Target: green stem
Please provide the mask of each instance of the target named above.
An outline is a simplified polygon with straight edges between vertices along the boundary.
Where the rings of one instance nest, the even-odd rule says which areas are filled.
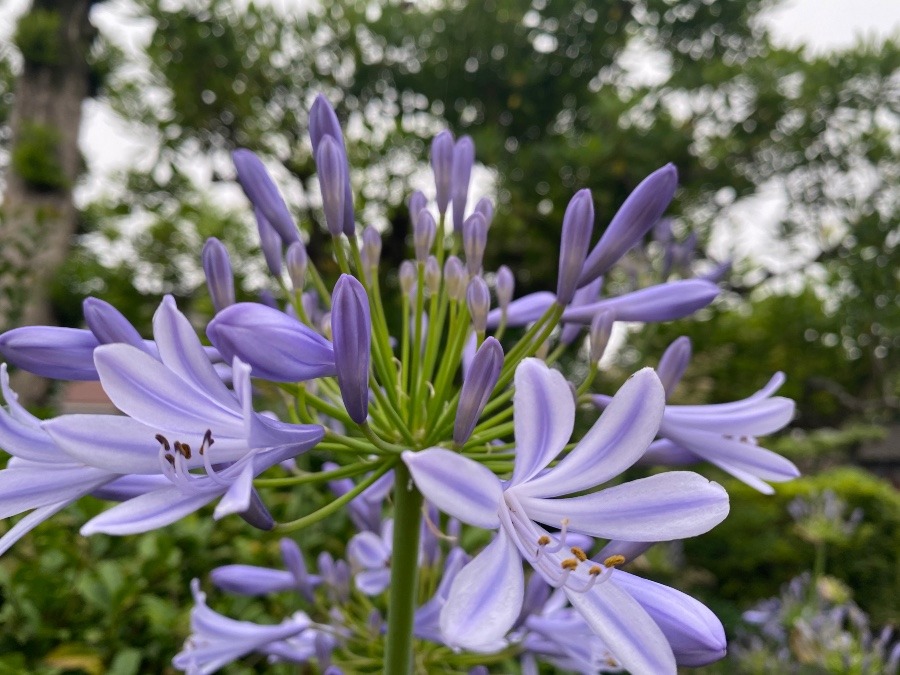
[[[400,462],[395,466],[394,511],[394,523],[391,565],[391,581],[389,593],[388,621],[384,667],[384,675],[408,675],[412,672],[413,654],[413,621],[416,604],[419,541],[421,516],[422,496],[413,483],[409,471],[404,463]]]

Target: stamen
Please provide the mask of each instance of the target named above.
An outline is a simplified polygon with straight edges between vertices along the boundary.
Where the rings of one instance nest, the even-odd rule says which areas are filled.
[[[550,544],[551,540],[549,536],[547,535],[541,535],[538,539],[537,543],[541,546],[546,546]]]
[[[174,443],[174,447],[175,451],[181,455],[186,459],[191,459],[191,449],[189,445],[176,440]]]
[[[573,570],[573,571],[577,568],[578,564],[578,560],[574,558],[568,558],[561,561],[560,566],[564,569],[569,570]]]
[[[203,455],[206,449],[211,448],[214,442],[210,429],[207,429],[205,433],[199,450],[199,454]]]
[[[168,463],[174,467],[175,465],[175,457],[167,452],[165,452],[163,456]]]
[[[567,529],[569,522],[569,518],[564,518],[561,522],[561,528],[557,545],[551,548],[546,549],[548,553],[555,553],[561,550],[565,545],[567,534]]]
[[[592,576],[596,576],[601,574],[603,570],[602,570],[601,566],[597,565],[593,565],[588,571],[588,574]]]
[[[610,568],[620,565],[624,564],[626,561],[626,557],[620,554],[617,554],[610,556],[603,561],[603,566]]]
[[[161,434],[155,434],[155,438],[162,446],[166,451],[170,450],[170,446],[169,442],[166,437]]]
[[[579,547],[575,546],[570,549],[571,553],[581,562],[587,561],[587,556],[585,552]]]

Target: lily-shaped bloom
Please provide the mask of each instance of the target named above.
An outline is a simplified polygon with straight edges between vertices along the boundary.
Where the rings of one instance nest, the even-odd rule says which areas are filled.
[[[690,472],[664,473],[581,496],[565,497],[603,484],[637,462],[656,433],[664,407],[664,392],[655,372],[646,368],[630,378],[595,425],[563,460],[547,469],[568,442],[574,427],[575,404],[566,378],[537,359],[525,359],[515,373],[514,426],[517,453],[511,480],[503,482],[484,466],[448,450],[437,448],[402,454],[416,484],[431,504],[466,523],[499,531],[493,541],[458,574],[441,614],[441,629],[448,644],[473,650],[494,648],[520,615],[524,591],[523,558],[550,584],[563,589],[570,602],[626,668],[635,672],[675,673],[674,653],[659,626],[632,596],[610,577],[622,557],[612,555],[601,564],[590,562],[582,549],[567,542],[568,531],[608,539],[652,541],[679,539],[703,533],[724,519],[728,511],[728,496],[720,486]],[[538,523],[560,530],[552,533]]]
[[[173,659],[172,663],[174,667],[191,675],[207,675],[242,657],[254,652],[281,656],[281,652],[292,647],[296,650],[296,642],[286,643],[291,639],[316,627],[306,614],[299,612],[277,625],[262,625],[251,622],[235,620],[220,614],[208,607],[205,594],[199,589],[199,580],[193,579],[191,586],[195,601],[195,605],[191,612],[191,633],[182,650]],[[313,641],[309,640],[307,659],[315,656]]]
[[[800,475],[797,467],[787,459],[757,444],[756,437],[776,432],[785,427],[793,418],[795,405],[790,399],[773,395],[785,381],[784,373],[776,373],[764,387],[746,399],[729,403],[700,405],[666,405],[659,431],[660,440],[652,444],[641,462],[645,464],[686,464],[708,461],[764,494],[772,494],[775,490],[764,481],[781,482],[791,480]],[[678,368],[666,368],[667,392],[673,389],[684,370],[680,363]],[[613,399],[598,394],[593,400],[601,409],[610,404]],[[684,340],[676,340],[665,354],[683,351]],[[664,358],[662,365],[678,359]]]
[[[280,543],[280,549],[286,569],[282,570],[249,565],[235,564],[218,567],[211,572],[211,579],[216,586],[228,592],[241,595],[261,595],[288,590],[296,590],[312,603],[314,588],[322,582],[321,577],[308,573],[303,557],[298,545],[290,538],[283,538]]]

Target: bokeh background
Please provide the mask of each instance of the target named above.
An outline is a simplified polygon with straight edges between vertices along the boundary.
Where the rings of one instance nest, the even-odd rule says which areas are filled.
[[[672,338],[690,335],[696,357],[676,395],[681,403],[720,402],[748,396],[780,369],[789,377],[782,392],[799,403],[791,429],[766,444],[799,463],[805,475],[766,498],[709,469],[732,493],[732,515],[707,536],[653,550],[639,561],[639,571],[701,597],[720,614],[734,642],[728,661],[707,672],[877,672],[892,643],[881,631],[900,622],[900,259],[900,4],[873,0],[483,0],[244,2],[240,0],[7,0],[0,9],[0,331],[28,322],[80,326],[82,297],[95,295],[115,304],[145,332],[161,295],[172,292],[189,315],[211,314],[198,254],[206,237],[219,236],[231,249],[242,295],[255,298],[269,283],[250,210],[235,182],[229,152],[247,146],[266,158],[321,270],[331,268],[307,131],[307,111],[317,93],[326,93],[345,124],[360,221],[383,229],[388,271],[407,255],[409,224],[405,198],[414,187],[430,191],[426,154],[430,138],[443,127],[475,138],[479,165],[472,190],[498,204],[485,268],[505,263],[518,270],[517,294],[554,286],[561,215],[575,190],[591,187],[601,228],[641,178],[668,161],[679,167],[680,187],[667,221],[642,255],[632,254],[607,283],[623,290],[675,273],[690,277],[731,262],[719,301],[690,320],[618,330],[601,387],[609,390],[641,364],[654,365]],[[163,673],[188,632],[189,580],[229,561],[276,565],[278,543],[234,522],[192,517],[162,532],[128,539],[77,537],[77,527],[101,506],[86,500],[36,530],[0,560],[0,673]],[[30,406],[43,414],[104,408],[95,390],[59,387],[19,374],[15,385]],[[217,598],[217,609],[241,618],[276,621],[291,610],[291,597],[263,600]],[[303,549],[341,551],[347,522],[337,516],[303,535]],[[310,489],[291,495],[284,511],[305,514],[328,497]],[[249,661],[229,672],[269,671],[265,664]]]

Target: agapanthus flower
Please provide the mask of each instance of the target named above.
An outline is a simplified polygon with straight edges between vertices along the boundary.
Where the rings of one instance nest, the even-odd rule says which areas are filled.
[[[321,576],[308,573],[300,547],[290,538],[282,538],[280,542],[280,550],[286,569],[275,569],[257,566],[237,564],[225,565],[211,571],[211,580],[216,586],[227,592],[242,595],[261,595],[288,590],[295,590],[312,602],[314,588],[322,582]]]
[[[603,564],[589,564],[583,550],[567,546],[567,531],[610,539],[657,541],[684,538],[705,532],[723,519],[728,511],[728,497],[720,486],[690,472],[668,472],[572,498],[564,496],[592,489],[620,474],[638,460],[656,433],[665,403],[663,389],[653,370],[643,369],[621,388],[613,403],[576,447],[554,467],[547,469],[569,440],[573,429],[575,407],[570,387],[561,374],[535,359],[525,359],[515,373],[514,419],[517,455],[511,480],[503,482],[484,466],[440,447],[402,455],[422,495],[442,510],[468,524],[499,531],[494,540],[459,573],[441,615],[441,628],[447,644],[476,650],[495,647],[519,616],[524,593],[523,558],[553,586],[563,588],[568,599],[626,667],[637,672],[675,672],[674,654],[659,627],[637,601],[611,579],[612,569],[621,561],[613,555]],[[538,523],[561,530],[553,534]]]

